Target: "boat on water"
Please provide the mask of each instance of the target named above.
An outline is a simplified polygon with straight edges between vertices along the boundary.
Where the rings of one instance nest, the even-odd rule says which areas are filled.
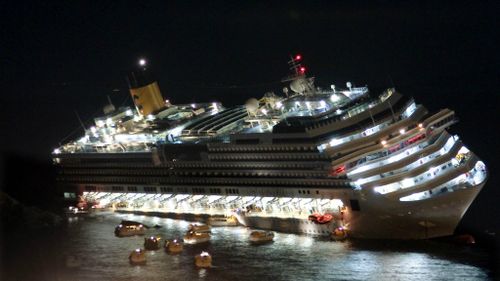
[[[208,224],[211,226],[235,226],[239,225],[239,223],[236,217],[232,215],[230,216],[226,216],[223,215],[219,216],[211,216],[208,220]]]
[[[144,248],[147,250],[156,250],[160,249],[160,242],[161,238],[159,237],[151,236],[147,238],[144,238]]]
[[[393,87],[374,94],[366,86],[358,87],[348,81],[345,87],[332,84],[325,87],[316,86],[314,77],[308,76],[303,57],[298,55],[289,59],[290,75],[282,79],[278,90],[266,92],[262,98],[250,98],[243,105],[226,107],[220,102],[175,104],[162,96],[158,83],[144,60],[129,76],[129,88],[134,107],[116,107],[110,102],[83,135],[56,148],[51,156],[58,169],[57,182],[67,199],[81,198],[86,202],[113,207],[118,211],[136,212],[144,214],[173,213],[180,218],[190,218],[194,216],[232,213],[241,225],[254,228],[312,235],[327,236],[340,227],[348,231],[351,238],[422,239],[451,235],[474,199],[487,181],[488,173],[485,165],[449,128],[458,121],[454,111],[447,108],[431,112],[413,98],[402,94]],[[314,214],[324,214],[316,218]]]
[[[274,238],[274,232],[270,231],[252,231],[249,236],[249,240],[251,243],[258,244],[263,243],[272,242]]]
[[[170,253],[175,254],[179,253],[183,251],[183,242],[178,239],[175,239],[171,240],[166,240],[164,246],[165,249]]]
[[[145,228],[142,224],[136,225],[125,225],[121,224],[117,226],[116,227],[114,232],[116,237],[126,237],[138,235],[144,235],[145,233]]]
[[[204,251],[199,254],[195,256],[195,265],[198,267],[203,268],[207,268],[212,266],[212,256],[207,252]]]
[[[142,265],[146,264],[147,259],[146,258],[145,251],[141,249],[137,249],[133,251],[132,251],[129,256],[129,260],[130,264],[135,265]]]
[[[337,241],[342,241],[348,238],[348,233],[346,228],[342,227],[339,227],[332,231],[331,236],[330,236],[332,240]]]
[[[211,237],[210,233],[206,232],[200,232],[202,233],[191,231],[189,231],[184,235],[183,240],[185,244],[195,244],[204,243],[210,241]]]
[[[84,215],[89,214],[89,211],[85,209],[82,207],[78,208],[80,207],[69,206],[65,213],[69,215]]]
[[[192,231],[193,232],[202,233],[207,232],[205,233],[210,233],[211,231],[211,229],[209,225],[194,224],[190,224],[188,227],[188,232]]]

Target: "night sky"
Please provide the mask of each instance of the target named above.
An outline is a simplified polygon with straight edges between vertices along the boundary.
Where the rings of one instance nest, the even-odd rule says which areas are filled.
[[[4,152],[24,155],[40,159],[49,159],[50,152],[73,131],[73,138],[82,134],[75,112],[88,124],[101,113],[108,94],[116,105],[131,105],[125,77],[141,56],[147,59],[158,80],[164,97],[175,103],[186,103],[219,100],[226,106],[244,103],[249,97],[260,97],[268,90],[281,95],[280,79],[288,74],[287,60],[291,54],[302,53],[309,74],[316,77],[317,86],[328,87],[333,83],[342,88],[348,80],[359,86],[368,85],[375,95],[393,84],[401,93],[411,96],[431,110],[448,107],[456,111],[461,122],[451,128],[451,133],[457,133],[468,147],[484,160],[491,172],[491,178],[465,217],[466,224],[472,227],[500,227],[499,219],[489,212],[500,212],[498,135],[499,125],[499,47],[498,1],[372,1],[367,4],[362,1],[251,2],[243,4],[238,1],[218,2],[164,1],[159,2],[139,1],[123,5],[114,1],[79,1],[7,3],[0,3],[1,22],[0,59],[0,80],[2,93],[0,97],[0,139]]]

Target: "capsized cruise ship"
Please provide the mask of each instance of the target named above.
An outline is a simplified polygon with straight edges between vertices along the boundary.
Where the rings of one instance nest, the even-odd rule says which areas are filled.
[[[225,107],[219,102],[184,104],[172,104],[162,96],[158,83],[153,79],[144,60],[128,77],[131,97],[136,107],[115,108],[111,103],[105,107],[103,116],[95,119],[95,124],[87,129],[84,135],[55,149],[52,155],[59,171],[57,179],[66,199],[79,199],[98,207],[110,207],[118,211],[176,215],[235,215],[241,224],[255,228],[323,236],[339,229],[358,238],[420,239],[451,235],[464,214],[486,182],[487,171],[484,163],[447,129],[457,121],[454,111],[447,109],[431,112],[411,98],[391,88],[379,93],[370,93],[367,87],[355,87],[348,81],[344,89],[331,84],[327,89],[315,86],[313,78],[306,75],[301,56],[290,57],[289,64],[292,74],[282,80],[284,89],[278,94],[267,92],[261,99],[252,98],[241,106]]]

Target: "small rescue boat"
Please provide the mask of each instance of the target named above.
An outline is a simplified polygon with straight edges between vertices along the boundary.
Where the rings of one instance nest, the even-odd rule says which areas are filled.
[[[346,239],[348,235],[347,231],[348,230],[343,227],[339,227],[332,231],[331,235],[331,239],[337,241],[341,241]]]
[[[189,244],[195,244],[207,242],[210,240],[210,234],[206,232],[199,233],[199,232],[190,231],[183,237],[184,243]]]
[[[130,264],[135,265],[142,265],[146,264],[146,260],[145,251],[144,251],[141,249],[137,249],[133,251],[132,251],[129,256],[129,260]]]
[[[160,242],[161,238],[160,237],[156,237],[152,236],[148,238],[144,238],[144,246],[146,250],[158,250],[160,247]]]
[[[239,224],[238,221],[235,216],[213,216],[209,218],[208,223],[211,226],[236,226]]]
[[[249,241],[256,244],[261,243],[272,242],[274,238],[274,232],[268,231],[252,231],[249,237]]]
[[[203,268],[207,268],[212,266],[212,259],[211,255],[207,252],[204,251],[200,253],[201,254],[195,256],[195,265],[198,267]]]
[[[174,254],[179,253],[183,251],[183,243],[177,239],[173,239],[175,240],[169,240],[165,241],[164,248],[170,253]]]
[[[120,224],[115,228],[115,232],[114,232],[117,237],[125,237],[137,235],[143,235],[145,234],[145,230],[144,226],[140,224],[138,225],[126,225]]]
[[[199,233],[210,233],[211,231],[211,229],[209,225],[194,224],[190,224],[188,228],[188,232],[191,231]]]

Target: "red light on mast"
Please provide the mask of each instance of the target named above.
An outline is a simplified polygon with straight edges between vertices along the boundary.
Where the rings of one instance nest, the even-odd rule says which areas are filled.
[[[299,72],[300,70],[300,73],[304,74],[306,70],[306,68],[304,67],[300,67]]]
[[[295,56],[295,60],[301,60],[302,56],[299,54],[298,54]]]

